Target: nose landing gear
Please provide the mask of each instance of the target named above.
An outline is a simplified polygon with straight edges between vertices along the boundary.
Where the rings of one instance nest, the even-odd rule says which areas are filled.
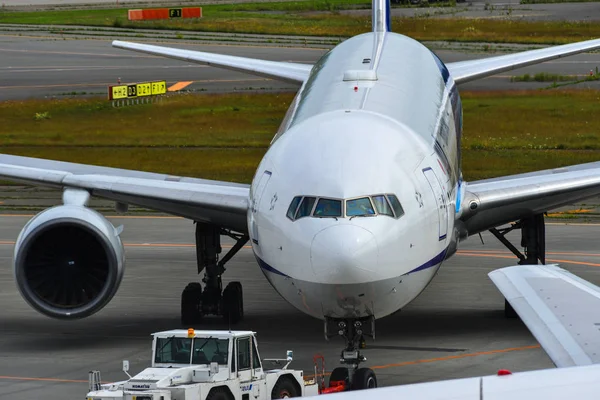
[[[341,336],[345,339],[346,345],[341,354],[339,363],[347,365],[335,368],[330,375],[329,387],[324,389],[324,393],[336,392],[348,390],[357,390],[368,389],[377,387],[377,380],[374,371],[369,368],[359,368],[360,363],[368,360],[361,354],[360,350],[366,348],[365,335],[374,338],[375,334],[374,323],[374,317],[366,317],[368,318],[348,319],[340,319],[326,318],[325,323],[325,336],[328,341],[330,337]]]

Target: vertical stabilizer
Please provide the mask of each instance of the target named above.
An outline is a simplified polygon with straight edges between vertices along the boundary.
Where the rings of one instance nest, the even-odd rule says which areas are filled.
[[[390,0],[372,0],[372,32],[384,32],[391,31],[391,19]]]

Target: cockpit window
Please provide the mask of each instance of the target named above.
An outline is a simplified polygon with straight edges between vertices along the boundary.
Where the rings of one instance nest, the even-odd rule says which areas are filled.
[[[363,197],[365,198],[360,198],[346,201],[346,215],[351,217],[352,216],[358,216],[375,215],[375,212],[372,206],[371,202],[368,197]]]
[[[340,200],[321,198],[318,202],[313,214],[313,216],[318,217],[341,217],[342,213],[341,208],[342,208]]]
[[[294,197],[288,209],[286,216],[292,220],[293,220],[297,210],[299,204],[302,199],[302,196],[298,196]]]
[[[378,214],[391,216],[393,217],[394,215],[390,206],[384,195],[378,195],[372,197],[375,208],[376,209]]]
[[[296,214],[295,219],[298,219],[303,217],[310,216],[312,209],[316,199],[315,197],[304,197]]]
[[[392,194],[388,194],[387,197],[391,204],[395,214],[396,218],[398,218],[403,215],[404,215],[404,211],[399,201],[396,196]]]
[[[313,196],[296,196],[292,200],[286,214],[289,219],[293,221],[305,217],[311,216],[315,218],[340,218],[344,217],[344,199],[324,198]],[[345,201],[345,217],[385,215],[397,219],[404,215],[404,210],[395,194],[379,194],[346,200]]]

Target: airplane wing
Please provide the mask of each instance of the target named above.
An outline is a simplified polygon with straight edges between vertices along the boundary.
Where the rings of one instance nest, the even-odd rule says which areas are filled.
[[[113,47],[149,54],[218,67],[231,70],[243,72],[258,76],[294,83],[302,83],[307,79],[312,68],[312,65],[296,63],[271,61],[242,57],[187,50],[159,46],[142,44],[128,42],[116,40],[112,42]]]
[[[552,360],[557,367],[581,366],[600,363],[600,288],[554,265],[524,265],[502,268],[491,272],[489,276]]]
[[[461,188],[462,198],[459,207],[459,217],[470,235],[529,216],[542,213],[589,197],[600,195],[600,162],[595,162],[565,167],[464,183]]]
[[[545,48],[505,55],[480,59],[450,63],[446,64],[449,71],[455,82],[459,84],[482,78],[502,72],[511,70],[555,59],[593,50],[600,47],[600,39],[596,39],[558,46],[553,46]]]
[[[0,154],[0,177],[19,182],[57,188],[77,188],[86,190],[92,195],[128,204],[133,204],[199,221],[208,222],[243,233],[247,233],[246,215],[248,206],[249,185],[218,181],[182,177],[153,173],[32,158]]]

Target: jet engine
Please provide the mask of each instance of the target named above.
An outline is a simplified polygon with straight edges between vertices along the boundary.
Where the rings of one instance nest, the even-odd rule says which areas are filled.
[[[46,210],[38,214],[27,223],[19,235],[14,250],[14,272],[17,286],[22,296],[36,311],[51,317],[65,319],[74,319],[88,317],[101,309],[112,299],[120,284],[124,270],[124,248],[119,236],[120,232],[104,216],[89,208],[78,205],[60,205]]]

